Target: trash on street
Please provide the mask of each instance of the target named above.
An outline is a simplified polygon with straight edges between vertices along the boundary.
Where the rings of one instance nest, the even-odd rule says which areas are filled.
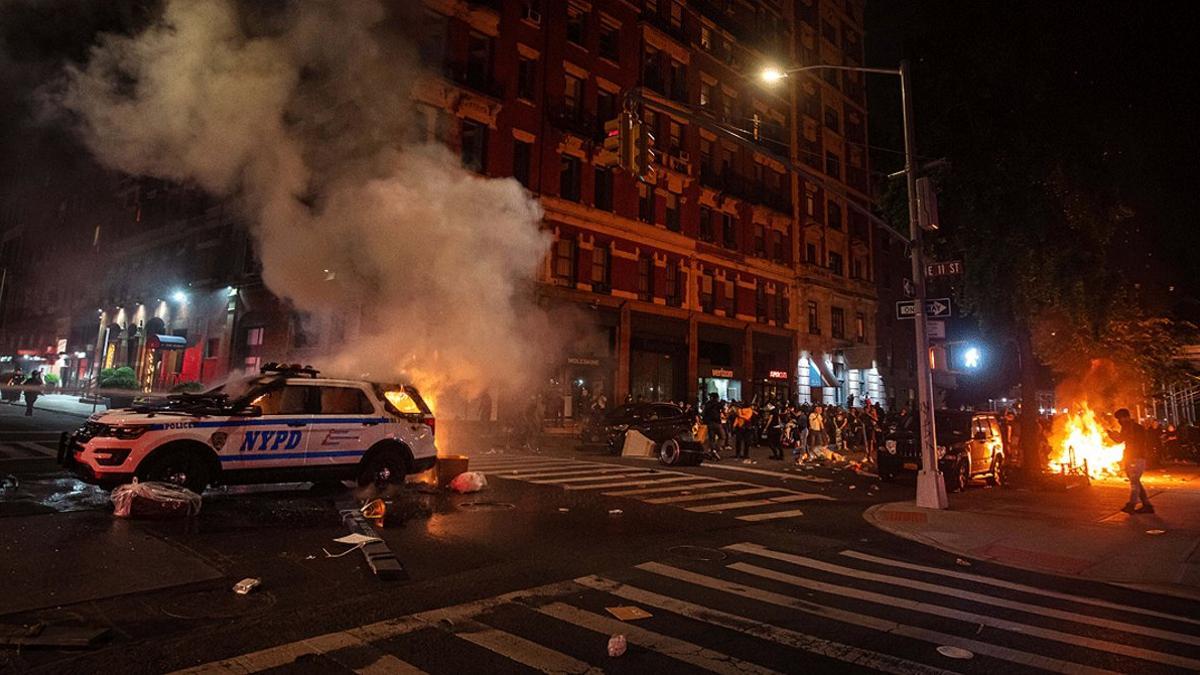
[[[202,501],[201,496],[183,487],[169,483],[149,481],[140,483],[135,477],[132,483],[119,486],[112,491],[111,500],[114,506],[114,515],[118,517],[137,518],[168,518],[198,515]]]
[[[608,653],[610,657],[617,657],[621,656],[626,652],[627,646],[627,642],[625,636],[621,634],[612,635],[608,643]]]
[[[450,489],[459,493],[471,493],[479,491],[488,485],[483,472],[475,472],[466,472],[458,475],[449,484]]]
[[[234,585],[233,590],[236,593],[242,595],[247,595],[255,588],[261,585],[261,579],[257,578],[245,578]]]
[[[606,607],[605,609],[616,618],[624,621],[628,621],[649,618],[653,615],[637,606],[617,606],[615,607]]]

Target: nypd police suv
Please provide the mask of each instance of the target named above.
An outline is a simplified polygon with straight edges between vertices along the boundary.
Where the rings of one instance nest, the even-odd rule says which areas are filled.
[[[200,493],[207,485],[306,480],[356,480],[361,484],[402,481],[405,475],[430,469],[436,461],[435,418],[417,391],[412,386],[325,378],[310,367],[267,365],[260,376],[233,381],[204,393],[175,395],[93,415],[80,429],[61,438],[59,459],[85,481],[109,487],[137,479],[173,482]]]

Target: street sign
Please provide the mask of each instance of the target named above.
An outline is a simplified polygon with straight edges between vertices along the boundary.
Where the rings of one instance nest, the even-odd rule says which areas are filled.
[[[903,286],[903,290],[905,297],[910,299],[915,297],[915,288],[912,280],[907,278],[902,278]]]
[[[940,320],[927,321],[927,334],[930,339],[945,339],[946,335],[945,328],[945,322]]]
[[[930,278],[948,276],[958,276],[963,274],[963,265],[961,261],[955,260],[956,261],[935,262],[926,264],[926,277]]]
[[[925,299],[925,315],[929,318],[947,318],[952,316],[952,306],[949,298]],[[896,302],[896,319],[915,319],[915,300],[909,300]]]

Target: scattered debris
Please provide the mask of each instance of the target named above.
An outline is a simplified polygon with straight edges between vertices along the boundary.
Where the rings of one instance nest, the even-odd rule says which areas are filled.
[[[626,652],[627,646],[627,642],[625,636],[622,634],[618,634],[613,636],[609,639],[607,650],[610,657],[617,657],[621,656]]]
[[[305,560],[312,560],[316,559],[316,556],[314,555],[309,555],[305,557]]]
[[[616,618],[623,621],[628,621],[649,618],[653,615],[637,606],[617,606],[615,607],[605,607],[607,611]]]
[[[359,509],[361,514],[366,518],[372,520],[376,526],[381,527],[383,526],[387,510],[387,505],[382,499],[376,498],[366,503]]]
[[[199,495],[184,487],[170,483],[149,481],[141,482],[135,477],[131,483],[119,486],[112,491],[110,498],[114,506],[114,515],[118,517],[139,518],[166,518],[198,515],[203,500]]]
[[[0,625],[0,646],[9,646],[21,648],[34,647],[67,648],[87,648],[109,633],[109,628],[74,627],[68,626],[52,626],[42,622],[29,625]]]
[[[608,512],[609,515],[621,515],[623,514],[623,510],[621,509],[610,509]]]
[[[962,558],[957,558],[955,562],[957,566],[966,567],[971,567],[972,563],[969,561]]]
[[[949,658],[963,660],[968,660],[973,658],[974,654],[968,650],[952,646],[938,646],[937,651],[941,654]]]
[[[849,491],[850,490],[855,490],[857,489],[857,485],[852,484],[848,486]]]
[[[12,474],[8,474],[2,479],[0,479],[0,492],[3,492],[11,490],[16,490],[19,486],[19,481],[16,476]]]
[[[479,491],[487,485],[486,479],[483,473],[475,471],[462,473],[454,477],[449,484],[449,488],[454,491],[460,493],[471,493]]]
[[[561,513],[566,513],[570,511],[570,509],[566,507],[561,507],[557,510]]]
[[[354,534],[366,537],[373,541],[363,542],[359,548],[374,574],[382,580],[408,580],[408,575],[402,564],[391,551],[385,542],[380,539],[371,524],[363,515],[357,505],[351,499],[338,504],[339,511],[347,528]]]
[[[255,588],[261,585],[261,579],[257,578],[245,578],[233,586],[233,591],[238,594],[243,595],[247,595]]]
[[[1146,530],[1146,534],[1151,535],[1160,535],[1165,533],[1165,530],[1159,529],[1149,529],[1151,530]]]

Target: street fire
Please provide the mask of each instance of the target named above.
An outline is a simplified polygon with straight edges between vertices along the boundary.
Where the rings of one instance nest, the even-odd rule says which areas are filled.
[[[1107,428],[1085,400],[1072,407],[1068,413],[1056,418],[1050,440],[1051,451],[1047,468],[1056,473],[1086,473],[1093,478],[1121,475],[1120,465],[1124,449],[1124,443],[1112,443]]]

